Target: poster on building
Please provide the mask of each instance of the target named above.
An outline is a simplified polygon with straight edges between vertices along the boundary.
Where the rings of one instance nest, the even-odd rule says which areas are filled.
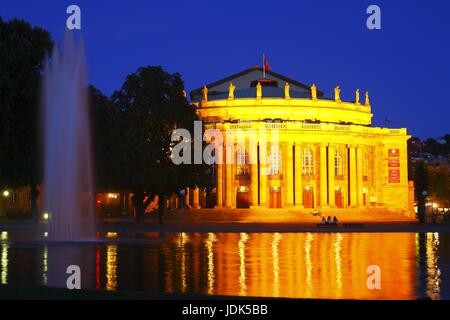
[[[388,157],[399,157],[399,149],[388,149]]]
[[[399,149],[388,149],[388,175],[389,183],[400,183],[400,168],[399,153]]]

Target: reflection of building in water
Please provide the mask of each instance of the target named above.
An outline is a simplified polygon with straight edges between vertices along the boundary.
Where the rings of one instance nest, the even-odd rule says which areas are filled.
[[[48,281],[48,275],[47,277],[48,267],[48,249],[47,245],[44,245],[43,252],[43,262],[42,283],[43,285],[47,285]]]
[[[106,269],[106,290],[112,291],[117,289],[117,245],[109,244],[111,245],[107,245]]]
[[[441,299],[441,294],[440,290],[441,282],[441,271],[438,265],[440,244],[438,233],[416,233],[416,245],[418,265],[420,279],[418,290],[421,292],[425,293],[425,297],[433,299]]]
[[[217,241],[217,238],[214,233],[208,233],[208,237],[205,242],[206,250],[207,248],[208,267],[207,280],[208,278],[207,287],[207,293],[209,294],[213,294],[215,277],[214,272],[214,253],[213,246],[215,241]]]
[[[246,243],[249,238],[248,234],[244,233],[240,233],[240,238],[238,243],[239,257],[239,289],[240,287],[239,295],[245,296],[246,294],[247,287],[246,282],[246,271],[245,256],[246,254],[245,249]]]
[[[439,234],[437,233],[427,233],[427,243],[426,247],[427,257],[428,281],[428,287],[427,293],[430,298],[435,299],[440,299],[440,292],[441,272],[438,266],[438,262]]]
[[[279,234],[268,233],[236,234],[232,233],[216,234],[191,234],[188,244],[183,244],[184,249],[164,250],[164,261],[174,261],[169,270],[165,269],[163,273],[172,277],[170,291],[181,292],[200,292],[221,295],[271,296],[290,297],[375,299],[386,298],[404,299],[416,297],[415,245],[413,233],[387,233],[379,234],[373,233],[315,234],[307,233],[291,234],[287,233]],[[366,287],[367,269],[371,265],[378,265],[381,269],[381,290],[370,290]],[[161,269],[161,263],[157,263]]]
[[[6,243],[2,243],[1,246],[1,256],[0,265],[1,267],[0,282],[3,286],[4,285],[8,284],[8,261],[9,263],[8,257],[8,253],[9,245]]]

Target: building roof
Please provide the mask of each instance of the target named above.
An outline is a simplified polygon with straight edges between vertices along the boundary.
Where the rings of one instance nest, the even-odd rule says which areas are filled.
[[[263,87],[262,93],[262,97],[280,98],[284,98],[284,88],[270,87]],[[234,95],[236,99],[243,98],[256,98],[256,88],[252,87],[234,91]],[[208,95],[208,100],[213,101],[213,100],[226,99],[228,98],[228,92],[218,92]],[[291,90],[290,95],[291,98],[306,98],[311,99],[311,94],[307,92],[303,92]]]
[[[207,84],[206,86],[208,89],[232,82],[232,80],[242,77],[246,75],[255,71],[261,71],[264,69],[260,66],[255,66],[229,76],[220,80]],[[265,70],[266,74],[300,88],[309,93],[311,92],[310,86],[289,78],[277,73],[270,70]],[[251,92],[249,90],[237,88],[235,94],[236,98],[251,97],[255,97],[255,90],[253,87],[253,96],[246,96],[246,92],[247,93]],[[203,86],[190,92],[191,99],[195,100],[202,96],[202,92]],[[284,97],[284,91],[281,90],[283,94],[281,95],[266,95],[269,94],[275,94],[275,91],[267,90],[270,88],[264,88],[263,92],[263,96],[278,97]],[[223,94],[227,93],[227,91],[220,90],[219,92],[213,91],[208,92],[209,98],[215,97],[220,95],[222,97]],[[295,90],[291,90],[291,97],[297,97],[297,95],[306,96],[304,95],[306,94],[299,92],[296,95]],[[318,90],[317,91],[317,96],[319,97],[323,96],[323,92]],[[237,95],[240,91],[242,96]]]

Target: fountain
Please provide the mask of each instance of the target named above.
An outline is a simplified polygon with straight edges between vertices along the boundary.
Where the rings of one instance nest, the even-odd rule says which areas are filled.
[[[45,173],[44,177],[45,193],[45,210],[49,217],[48,226],[48,239],[58,241],[72,241],[89,240],[95,238],[94,217],[94,196],[92,184],[90,132],[87,92],[86,70],[83,45],[81,41],[77,43],[74,39],[71,30],[66,32],[61,53],[55,45],[51,58],[46,60],[44,69],[43,94],[44,133],[45,149]]]

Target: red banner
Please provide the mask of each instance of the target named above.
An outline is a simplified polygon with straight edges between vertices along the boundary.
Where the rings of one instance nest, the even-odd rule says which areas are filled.
[[[399,160],[388,160],[388,167],[400,167],[400,165]]]
[[[388,157],[399,157],[399,149],[388,149]]]
[[[389,169],[389,183],[399,183],[400,181],[400,170],[398,169]]]

